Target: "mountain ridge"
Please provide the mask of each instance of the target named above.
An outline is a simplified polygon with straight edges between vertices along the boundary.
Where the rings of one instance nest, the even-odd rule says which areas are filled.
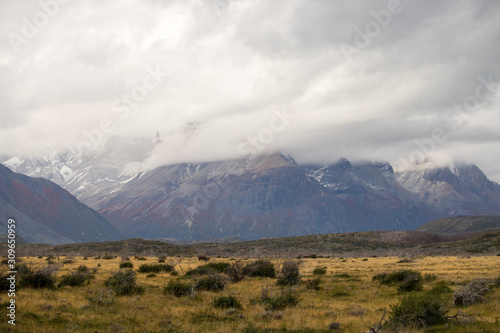
[[[476,165],[457,164],[453,167],[396,172],[388,162],[365,162],[351,163],[346,158],[331,164],[314,164],[300,165],[291,156],[279,153],[260,155],[239,159],[200,163],[182,163],[160,166],[152,170],[128,173],[130,164],[139,165],[148,159],[155,144],[152,140],[114,137],[101,150],[77,156],[61,155],[58,162],[46,162],[51,170],[39,170],[40,163],[26,158],[11,158],[8,164],[14,169],[20,169],[33,175],[42,174],[54,175],[65,187],[84,203],[96,210],[119,230],[130,237],[177,239],[184,241],[238,237],[244,239],[291,236],[306,234],[375,230],[414,230],[424,223],[448,216],[487,214],[500,214],[500,185],[489,180]]]

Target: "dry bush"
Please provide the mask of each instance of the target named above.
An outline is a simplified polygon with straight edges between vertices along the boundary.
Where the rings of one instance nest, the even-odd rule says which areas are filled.
[[[227,269],[226,273],[229,277],[231,281],[231,282],[235,283],[241,281],[244,277],[243,268],[243,264],[241,260],[237,260]]]
[[[54,275],[55,271],[57,271],[57,268],[49,267],[42,267],[30,266],[22,264],[17,269],[19,280],[18,286],[23,287],[30,287],[36,289],[44,288],[53,289],[55,288],[56,279]]]
[[[300,274],[299,270],[300,268],[301,262],[296,260],[284,260],[281,264],[279,271],[277,283],[279,285],[294,285],[300,283]]]
[[[482,302],[493,284],[490,280],[486,279],[475,279],[465,286],[455,291],[454,298],[454,302],[455,306],[467,306],[478,303]]]

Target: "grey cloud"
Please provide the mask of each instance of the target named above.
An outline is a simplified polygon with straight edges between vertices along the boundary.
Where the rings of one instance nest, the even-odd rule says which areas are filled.
[[[475,93],[478,77],[492,75],[496,82],[500,81],[500,8],[499,1],[401,1],[402,10],[363,48],[357,49],[349,64],[341,49],[341,42],[354,45],[355,27],[362,29],[374,18],[372,13],[387,9],[388,1],[252,1],[246,0],[210,1],[133,1],[129,2],[88,0],[68,3],[15,55],[7,37],[10,32],[20,33],[23,17],[29,18],[40,9],[38,3],[12,2],[3,5],[0,17],[0,154],[43,154],[47,145],[75,145],[85,138],[81,131],[92,131],[104,119],[112,119],[116,134],[152,137],[158,129],[166,137],[171,134],[171,144],[160,149],[148,166],[181,161],[242,157],[237,147],[268,127],[277,108],[297,115],[283,130],[275,133],[262,151],[282,150],[290,153],[300,161],[332,162],[339,157],[385,160],[395,163],[418,148],[414,141],[429,139],[434,128],[443,128],[449,137],[431,153],[435,159],[474,159],[492,178],[499,180],[498,136],[500,122],[493,116],[500,105],[497,95],[492,94],[467,115],[470,121],[455,129],[443,117],[449,109]],[[169,75],[122,119],[113,107],[116,101],[142,83],[148,68],[157,66]],[[184,139],[177,130],[188,122],[200,123],[195,135]]]

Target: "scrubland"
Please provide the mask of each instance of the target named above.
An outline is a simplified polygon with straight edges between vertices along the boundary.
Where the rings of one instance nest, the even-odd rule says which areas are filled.
[[[16,295],[16,326],[9,325],[5,314],[0,324],[0,330],[6,332],[254,332],[368,332],[371,326],[373,332],[500,332],[500,256],[445,256],[408,258],[392,257],[344,258],[333,257],[323,258],[287,259],[298,264],[300,283],[277,285],[284,259],[270,258],[211,258],[208,263],[222,270],[191,271],[197,267],[208,264],[193,257],[131,257],[126,260],[118,256],[86,257],[50,257],[18,257],[26,267],[49,267],[55,280],[52,287],[19,286]],[[408,323],[398,322],[395,318],[395,306],[407,295],[415,295],[416,299],[423,299],[426,294],[432,299],[440,299],[445,312],[440,322],[434,324],[424,318]],[[231,273],[224,273],[229,265],[241,269],[259,259],[269,260],[276,268],[276,277],[265,277],[242,273],[238,282],[230,281]],[[474,304],[454,304],[455,295],[472,281],[486,281],[487,292]],[[125,273],[136,278],[137,289],[130,289],[120,296],[108,280],[114,273],[131,271],[136,273]],[[382,283],[392,272],[411,271],[408,290],[404,290],[399,283]],[[81,286],[61,285],[63,277],[81,271],[86,278]],[[211,291],[203,288],[205,279],[211,276],[221,280],[223,290]],[[138,272],[140,265],[166,265],[157,272]],[[0,302],[4,310],[8,304],[7,291],[1,291]],[[122,262],[130,262],[133,267],[118,268]],[[7,269],[6,265],[1,265],[3,275]],[[123,281],[116,277],[118,285]]]

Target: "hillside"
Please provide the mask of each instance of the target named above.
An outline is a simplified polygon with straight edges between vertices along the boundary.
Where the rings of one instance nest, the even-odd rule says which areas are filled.
[[[28,244],[19,246],[23,254],[33,256],[53,254],[58,255],[69,255],[98,256],[106,253],[119,255],[124,253],[129,256],[136,254],[152,256],[158,255],[179,256],[191,256],[199,254],[203,254],[215,257],[219,256],[234,257],[257,257],[264,256],[287,257],[295,257],[313,254],[327,256],[352,256],[423,255],[491,254],[495,255],[500,252],[500,229],[491,232],[477,233],[470,233],[466,235],[438,235],[415,231],[378,231],[335,234],[328,234],[266,239],[247,241],[199,243],[181,246],[154,240],[132,239],[109,242],[80,243],[60,245],[34,244]]]
[[[7,233],[7,220],[12,217],[16,222],[16,235],[22,237],[27,241],[33,243],[66,244],[64,243],[116,240],[122,238],[120,233],[101,216],[95,211],[79,201],[65,189],[46,179],[29,177],[15,172],[0,164],[0,233]]]
[[[417,229],[419,231],[436,234],[448,235],[452,235],[476,232],[481,232],[493,229],[500,228],[500,216],[497,215],[493,216],[483,215],[485,216],[467,216],[449,217],[426,223]]]

